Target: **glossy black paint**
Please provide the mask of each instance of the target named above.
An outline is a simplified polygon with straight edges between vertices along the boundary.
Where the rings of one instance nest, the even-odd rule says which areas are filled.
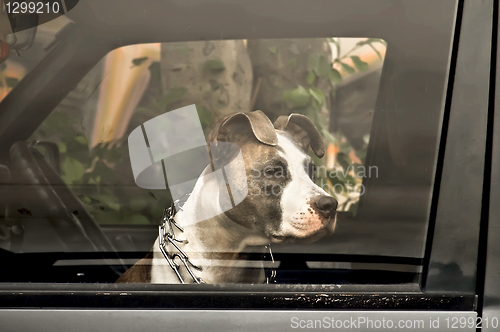
[[[150,308],[165,309],[249,309],[262,308],[278,310],[289,309],[367,310],[371,309],[384,310],[415,310],[419,309],[432,310],[463,311],[475,310],[475,296],[459,294],[423,294],[403,292],[395,293],[381,291],[373,293],[377,287],[358,287],[357,291],[341,290],[335,286],[323,286],[320,293],[313,286],[271,285],[256,285],[250,293],[245,286],[225,286],[201,285],[195,293],[188,287],[180,285],[113,285],[109,287],[98,286],[99,290],[90,291],[90,287],[84,287],[61,285],[49,285],[35,284],[28,286],[20,284],[19,291],[14,284],[9,290],[0,287],[0,308],[19,308],[34,307],[57,308],[133,308],[144,309]]]
[[[483,178],[486,149],[485,143],[487,130],[489,91],[493,1],[465,1],[464,5],[452,98],[449,119],[445,152],[434,233],[431,246],[429,268],[425,284],[425,291],[436,292],[458,291],[474,294],[476,285],[476,273],[482,200]]]
[[[480,283],[477,291],[480,295],[479,300],[480,315],[484,318],[489,319],[498,318],[500,311],[500,204],[498,204],[500,197],[500,87],[500,68],[498,65],[500,62],[500,55],[497,53],[492,56],[497,59],[495,63],[496,68],[492,68],[493,73],[497,76],[492,78],[492,93],[490,103],[493,110],[492,125],[494,126],[492,134],[492,150],[490,176],[491,176],[489,202],[485,216],[486,218],[482,225],[484,232],[481,239],[484,250],[479,262],[484,263],[478,266],[478,275],[484,278],[484,283]],[[493,41],[496,45],[496,50],[498,50],[498,32],[500,28],[498,21],[500,17],[499,7],[497,2],[496,7],[496,32]],[[489,327],[482,330],[489,331],[493,331],[493,328]]]

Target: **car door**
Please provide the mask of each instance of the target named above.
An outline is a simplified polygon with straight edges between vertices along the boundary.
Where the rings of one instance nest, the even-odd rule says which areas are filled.
[[[21,212],[45,204],[40,195],[27,203],[10,194],[13,183],[3,184],[3,198],[17,210],[27,238],[21,247],[10,246],[14,238],[3,241],[2,252],[9,264],[2,271],[0,314],[9,331],[32,328],[74,330],[112,328],[118,331],[167,327],[188,330],[216,330],[226,327],[242,330],[316,328],[405,329],[475,329],[481,321],[484,300],[490,328],[496,328],[494,300],[484,294],[494,294],[494,256],[485,257],[485,239],[488,235],[489,255],[494,255],[494,204],[490,203],[489,220],[484,197],[488,197],[491,144],[493,138],[492,181],[495,173],[495,142],[492,132],[494,66],[498,5],[492,1],[330,1],[285,1],[170,3],[142,2],[81,2],[67,15],[74,21],[70,33],[60,34],[61,43],[54,50],[70,50],[46,61],[0,104],[0,152],[16,151],[15,142],[39,140],[55,144],[64,160],[62,177],[53,176],[49,182],[67,186],[82,203],[75,208],[77,219],[90,220],[83,229],[100,243],[95,250],[67,249],[70,244],[53,232],[45,214],[34,221]],[[116,48],[157,43],[207,42],[222,40],[270,40],[271,44],[279,40],[333,38],[332,47],[342,39],[357,38],[364,42],[372,38],[387,43],[382,65],[375,71],[337,84],[327,112],[330,118],[325,135],[341,132],[356,156],[356,142],[366,143],[362,166],[374,173],[360,177],[362,194],[357,195],[356,208],[339,211],[337,232],[311,245],[273,245],[278,284],[250,285],[189,285],[113,284],[116,277],[146,254],[157,235],[157,221],[142,225],[120,218],[111,226],[109,216],[127,203],[112,200],[91,205],[97,198],[67,174],[76,168],[71,152],[60,148],[66,141],[56,132],[49,135],[39,129],[63,112],[65,95],[87,85],[98,89],[105,77],[101,68]],[[122,186],[125,197],[149,196],[149,192],[136,189],[132,175],[123,182],[111,182],[108,188]],[[355,73],[357,59],[349,53],[338,61],[338,70],[350,71],[347,57]],[[168,201],[168,191],[152,193],[160,213]],[[11,152],[8,167],[22,173]],[[29,103],[19,99],[20,92],[33,93]],[[47,73],[48,84],[41,84],[35,76]],[[83,40],[91,51],[74,43],[71,38]],[[98,103],[90,94],[80,104]],[[74,143],[80,132],[78,127],[69,139]],[[131,175],[129,159],[120,161]],[[280,53],[272,46],[266,48],[270,55]],[[36,238],[42,232],[54,242]],[[481,288],[487,263],[485,291]],[[135,117],[139,126],[148,117]],[[491,182],[491,200],[495,193],[495,182]],[[126,145],[115,150],[128,153]],[[61,199],[67,206],[76,203]],[[23,195],[25,186],[15,191]],[[265,57],[261,53],[253,63]],[[75,75],[63,74],[74,69]]]

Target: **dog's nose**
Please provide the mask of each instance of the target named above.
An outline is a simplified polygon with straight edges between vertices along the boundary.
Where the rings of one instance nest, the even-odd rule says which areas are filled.
[[[337,208],[338,204],[337,200],[330,196],[322,196],[316,203],[319,213],[326,217],[330,217],[334,215]]]

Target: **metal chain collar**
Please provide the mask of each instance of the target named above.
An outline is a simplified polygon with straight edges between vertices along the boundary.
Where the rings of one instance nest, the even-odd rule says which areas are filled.
[[[179,271],[180,264],[175,261],[179,259],[190,275],[195,283],[199,284],[204,283],[202,279],[195,276],[190,266],[200,271],[203,269],[190,261],[188,255],[179,247],[177,243],[188,243],[187,240],[178,239],[175,235],[173,227],[174,226],[182,232],[185,231],[174,221],[175,209],[179,207],[182,211],[182,206],[179,205],[181,200],[185,203],[189,194],[187,194],[175,201],[174,201],[170,207],[165,209],[162,218],[162,223],[159,227],[159,248],[170,266],[173,270],[182,284],[186,284]],[[179,253],[170,254],[167,249],[168,244],[172,245]]]
[[[162,218],[162,222],[159,228],[159,248],[169,265],[173,270],[182,284],[186,283],[182,277],[179,270],[180,264],[176,262],[178,258],[193,280],[191,281],[198,284],[205,283],[201,278],[196,277],[191,267],[202,272],[202,268],[196,265],[191,261],[186,253],[179,247],[178,243],[188,243],[188,239],[181,239],[177,238],[174,232],[174,227],[183,232],[185,230],[176,223],[174,219],[177,209],[183,210],[183,206],[190,194],[185,194],[184,196],[174,201],[170,207],[165,209]],[[276,282],[276,270],[271,268],[269,273],[266,273],[266,282],[267,284]],[[269,253],[271,262],[275,263],[270,244],[265,246]],[[171,244],[179,253],[172,253],[167,250],[167,245]],[[267,253],[264,259],[266,260]]]

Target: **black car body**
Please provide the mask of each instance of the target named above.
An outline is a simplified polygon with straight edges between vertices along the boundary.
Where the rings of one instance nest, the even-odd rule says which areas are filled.
[[[7,181],[0,185],[0,200],[15,207],[23,199],[25,210],[47,210],[45,217],[65,244],[89,245],[90,250],[40,253],[27,249],[34,242],[26,239],[19,249],[6,242],[0,253],[0,321],[7,330],[87,330],[98,329],[127,330],[165,328],[192,330],[216,330],[228,327],[239,330],[309,328],[309,321],[322,321],[316,328],[334,328],[333,320],[348,320],[362,316],[367,320],[424,320],[423,329],[449,328],[494,330],[499,325],[500,213],[495,199],[500,196],[498,122],[496,111],[498,1],[330,0],[284,1],[99,1],[89,0],[78,3],[67,15],[72,21],[57,35],[44,58],[0,104],[0,163],[13,173],[37,165],[32,184],[48,181],[27,199],[24,185]],[[275,259],[280,261],[277,285],[196,285],[112,284],[130,263],[89,266],[56,265],[57,260],[101,259],[118,260],[140,260],[157,234],[156,226],[109,226],[97,224],[49,165],[31,152],[28,139],[61,101],[108,52],[121,46],[144,43],[239,39],[300,38],[333,37],[369,37],[385,39],[388,45],[381,74],[366,161],[381,168],[381,176],[365,180],[366,191],[355,216],[339,213],[339,229],[330,252],[277,249]],[[0,215],[0,223],[44,235],[39,224],[26,223],[26,213]],[[352,268],[315,271],[306,266],[308,261],[349,263]],[[118,239],[139,243],[136,251],[123,249]],[[64,213],[78,211],[76,222]]]

